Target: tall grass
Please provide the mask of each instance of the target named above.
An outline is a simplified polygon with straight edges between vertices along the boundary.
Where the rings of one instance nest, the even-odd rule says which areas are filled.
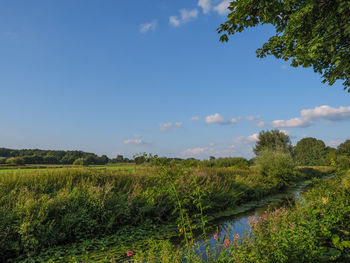
[[[153,168],[130,171],[120,171],[80,168],[58,169],[8,174],[4,173],[0,174],[0,259],[4,260],[22,255],[32,255],[39,252],[43,249],[104,236],[114,234],[124,226],[136,226],[146,222],[153,225],[165,223],[178,224],[188,241],[192,241],[192,235],[186,237],[188,233],[197,228],[204,229],[206,222],[206,216],[237,206],[243,202],[259,198],[272,192],[276,192],[281,188],[281,184],[277,182],[271,182],[254,168],[199,168],[193,169],[182,167],[172,167],[171,169]],[[299,178],[303,178],[306,174],[299,173]]]

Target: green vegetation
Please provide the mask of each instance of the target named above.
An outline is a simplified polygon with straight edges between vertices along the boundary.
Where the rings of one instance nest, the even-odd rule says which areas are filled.
[[[0,236],[0,258],[15,258],[22,255],[33,256],[45,248],[93,239],[115,234],[126,227],[142,225],[182,225],[184,229],[189,228],[193,229],[200,228],[206,216],[213,215],[228,208],[236,207],[245,202],[258,199],[271,193],[279,191],[284,185],[283,180],[268,181],[264,175],[258,172],[253,168],[186,168],[179,165],[171,168],[165,169],[156,167],[131,171],[121,171],[79,168],[43,170],[37,170],[30,173],[0,174],[0,184],[2,188],[0,195]],[[307,173],[294,171],[295,175],[292,180],[298,180],[310,177]]]
[[[323,141],[312,138],[308,137],[310,138],[304,138],[299,141],[296,145],[294,149],[294,156],[295,160],[298,165],[324,165],[327,152],[326,151],[326,147]]]
[[[350,6],[349,0],[335,0],[331,1],[319,0],[284,0],[286,1],[272,0],[265,1],[257,0],[239,0],[231,2],[229,8],[231,12],[228,16],[227,21],[218,28],[218,32],[222,35],[220,41],[228,41],[228,36],[252,27],[262,24],[270,24],[276,29],[276,34],[269,39],[262,47],[257,50],[257,56],[261,58],[271,55],[286,61],[291,60],[291,66],[296,67],[300,66],[307,67],[312,67],[315,72],[322,74],[323,82],[332,85],[338,80],[343,80],[344,89],[350,90]]]
[[[269,131],[261,131],[258,136],[258,140],[253,150],[256,155],[258,156],[263,149],[268,149],[273,151],[278,150],[287,153],[291,153],[293,148],[290,139],[288,135],[281,131],[277,130],[273,130]]]
[[[347,200],[350,175],[344,175],[341,171],[350,167],[349,142],[345,142],[336,149],[325,147],[323,142],[312,138],[303,139],[293,148],[287,135],[275,130],[260,132],[256,147],[258,155],[253,161],[235,157],[225,158],[211,157],[207,160],[167,158],[144,154],[134,155],[135,164],[86,166],[86,162],[92,155],[77,158],[72,165],[31,165],[5,166],[0,171],[0,260],[13,262],[108,262],[133,260],[137,262],[199,262],[203,260],[195,249],[197,237],[207,238],[209,223],[222,216],[235,214],[263,198],[267,200],[299,182],[312,179],[316,186],[296,208],[287,208],[266,214],[266,219],[256,219],[251,223],[252,233],[243,237],[237,237],[233,240],[217,238],[218,246],[215,250],[206,242],[208,261],[225,262],[291,262],[298,257],[305,262],[315,259],[327,261],[333,258],[342,261],[347,261],[349,238]],[[336,170],[339,175],[324,184],[315,180]],[[337,206],[321,210],[319,199],[325,204]],[[319,165],[328,164],[332,166],[299,166],[310,163]],[[179,245],[174,246],[174,238]],[[304,155],[304,150],[310,154]],[[292,232],[297,229],[302,232]]]

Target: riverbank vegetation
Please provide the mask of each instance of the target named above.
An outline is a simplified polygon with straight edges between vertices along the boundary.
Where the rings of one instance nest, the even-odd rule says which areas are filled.
[[[68,168],[20,170],[14,171],[2,170],[0,177],[0,259],[12,262],[33,262],[38,261],[67,262],[96,261],[105,262],[125,260],[144,260],[151,262],[169,262],[187,260],[191,261],[202,260],[194,249],[195,239],[201,236],[205,239],[211,221],[241,207],[250,202],[259,200],[270,195],[282,192],[288,187],[301,181],[317,179],[346,167],[346,161],[340,164],[339,157],[350,158],[347,141],[339,147],[330,158],[330,166],[296,166],[297,162],[289,138],[277,131],[260,132],[256,150],[257,157],[249,161],[243,158],[212,158],[202,161],[192,159],[178,160],[143,154],[134,157],[143,165],[129,166],[125,169],[116,169],[111,166],[87,166],[74,165]],[[226,256],[232,252],[256,259],[259,248],[250,248],[258,245],[258,237],[267,233],[252,225],[253,235],[247,235],[244,240],[250,244],[249,249],[243,246],[242,241],[234,245],[234,250],[216,250],[224,253],[219,259],[231,261]],[[222,239],[225,249],[232,246],[234,240]],[[180,248],[172,243],[173,238],[182,240]],[[215,256],[208,246],[206,254]],[[289,214],[286,219],[291,220],[296,218]],[[320,155],[322,162],[326,155]],[[346,241],[341,246],[347,247]]]
[[[208,221],[207,216],[213,216],[217,213],[226,209],[236,207],[245,202],[258,199],[269,194],[280,191],[287,183],[284,179],[278,178],[270,180],[268,175],[261,173],[255,168],[188,168],[180,166],[166,169],[157,167],[133,171],[120,171],[77,168],[37,171],[32,173],[0,174],[0,183],[2,190],[0,194],[0,241],[0,258],[14,258],[22,255],[31,256],[45,248],[93,239],[114,234],[125,226],[137,226],[142,224],[159,225],[169,224],[175,226],[179,224],[191,225],[192,228],[200,227],[203,218]],[[296,169],[288,183],[299,180],[310,178],[310,171],[306,169]],[[313,171],[312,176],[320,176],[325,173]],[[178,219],[185,215],[186,218]]]

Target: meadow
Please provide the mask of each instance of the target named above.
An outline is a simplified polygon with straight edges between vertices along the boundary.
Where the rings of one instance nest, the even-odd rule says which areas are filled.
[[[11,262],[62,261],[93,261],[128,260],[128,252],[140,248],[140,256],[143,248],[150,247],[154,239],[162,240],[162,244],[172,244],[167,240],[172,237],[180,237],[187,244],[193,241],[196,232],[204,232],[209,222],[219,216],[221,212],[238,207],[247,202],[260,199],[265,196],[282,191],[287,186],[302,180],[321,177],[326,174],[330,173],[330,169],[325,167],[317,169],[305,167],[294,168],[288,172],[288,179],[263,173],[253,166],[220,168],[214,167],[186,167],[181,164],[167,167],[157,166],[128,166],[124,169],[105,167],[36,169],[14,170],[2,170],[0,174],[0,185],[2,190],[0,194],[0,258]],[[109,254],[97,253],[97,259],[93,259],[95,250],[108,250]]]

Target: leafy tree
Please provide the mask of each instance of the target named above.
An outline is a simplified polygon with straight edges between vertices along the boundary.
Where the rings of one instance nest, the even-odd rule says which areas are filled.
[[[294,173],[295,165],[292,158],[290,154],[287,153],[280,150],[273,150],[268,148],[264,148],[256,159],[255,161],[258,171],[265,176],[274,179],[278,184],[282,185],[286,185],[294,178]]]
[[[272,130],[270,131],[261,131],[258,136],[258,140],[253,150],[254,152],[257,156],[265,149],[275,150],[279,150],[285,153],[291,154],[292,150],[292,145],[289,136],[283,132],[278,130]]]
[[[346,155],[350,157],[350,140],[348,140],[338,146],[337,151],[336,150],[337,155]]]
[[[326,147],[323,141],[322,140],[318,140],[314,138],[308,137],[310,138],[304,138],[299,141],[296,145],[294,149],[294,157],[298,165],[324,165],[326,153]]]
[[[73,165],[86,165],[86,160],[83,159],[85,158],[79,158],[75,160],[74,159]]]
[[[24,163],[24,161],[22,157],[10,157],[12,158],[9,158],[6,160],[6,164],[13,165],[23,165]]]
[[[336,80],[343,80],[344,89],[347,89],[350,93],[350,0],[276,0],[237,0],[230,3],[229,10],[231,11],[226,22],[218,28],[218,33],[221,34],[220,41],[226,42],[230,38],[227,36],[240,32],[249,27],[253,27],[262,24],[270,24],[274,26],[276,33],[260,48],[256,52],[258,57],[262,58],[268,55],[272,55],[280,59],[287,61],[291,60],[291,66],[296,67],[300,66],[307,67],[313,67],[314,72],[320,73],[323,78],[322,82],[330,85],[334,84]]]

